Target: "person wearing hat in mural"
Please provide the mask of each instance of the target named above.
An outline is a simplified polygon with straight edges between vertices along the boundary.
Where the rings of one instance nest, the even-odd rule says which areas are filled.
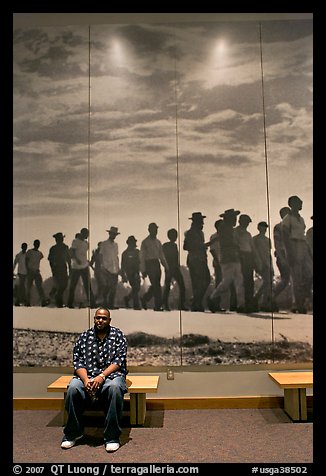
[[[284,242],[292,280],[294,298],[295,302],[293,312],[303,313],[307,313],[306,304],[306,300],[311,299],[311,295],[313,275],[313,265],[312,258],[310,254],[305,232],[306,227],[304,219],[300,214],[303,202],[298,196],[294,195],[289,197],[288,204],[290,211],[282,220],[282,230]]]
[[[121,273],[122,279],[125,283],[129,282],[131,288],[130,292],[124,297],[125,308],[129,308],[129,303],[132,299],[134,310],[140,310],[141,308],[139,302],[140,280],[140,252],[137,246],[137,242],[136,237],[132,235],[127,238],[126,242],[128,246],[123,252],[121,256]]]
[[[188,252],[187,259],[187,264],[189,271],[191,280],[193,296],[191,306],[191,311],[196,312],[203,312],[205,309],[203,302],[204,297],[209,286],[211,279],[207,261],[207,248],[210,243],[205,243],[205,240],[203,230],[205,216],[200,212],[193,212],[191,217],[189,219],[193,221],[190,227],[185,233],[184,236],[183,249]]]
[[[147,304],[152,297],[154,297],[154,311],[162,311],[162,299],[161,276],[161,264],[168,271],[168,265],[164,255],[161,241],[157,239],[158,225],[152,221],[148,226],[149,235],[142,241],[140,249],[140,269],[142,276],[144,279],[148,276],[150,282],[150,286],[145,294],[141,298],[142,307],[146,310],[147,308]]]
[[[269,312],[277,310],[276,306],[272,303],[272,286],[274,273],[271,254],[271,240],[266,236],[266,231],[269,226],[266,221],[260,221],[257,226],[259,233],[253,237],[253,241],[255,253],[256,271],[262,279],[262,283],[254,295],[254,301],[259,310]]]
[[[223,222],[219,228],[219,235],[222,276],[222,280],[218,286],[212,292],[208,299],[208,306],[212,313],[217,310],[224,311],[230,310],[230,289],[232,284],[234,285],[237,305],[236,312],[246,312],[245,305],[244,288],[240,257],[240,249],[234,229],[240,211],[232,208],[219,215],[223,218]],[[220,302],[220,308],[216,307],[218,302]]]
[[[249,225],[252,221],[250,216],[246,214],[240,214],[238,220],[238,225],[234,230],[237,242],[238,242],[240,255],[241,268],[243,276],[243,280],[245,300],[245,306],[247,313],[256,310],[253,299],[254,293],[254,279],[255,257],[255,253],[252,235],[247,229]]]
[[[69,252],[69,247],[64,243],[64,239],[65,235],[61,231],[52,235],[56,242],[56,244],[51,247],[49,251],[48,258],[52,273],[53,283],[52,288],[49,294],[50,296],[55,298],[55,302],[57,307],[63,307],[63,295],[67,287],[68,283],[68,277],[70,273],[71,265],[71,260]]]
[[[104,306],[107,306],[111,309],[116,309],[115,304],[115,298],[118,281],[118,275],[120,270],[119,265],[119,252],[118,245],[115,241],[115,239],[120,232],[119,232],[117,227],[111,226],[107,231],[109,235],[107,240],[102,241],[99,252],[103,274],[103,300]]]
[[[96,307],[95,297],[92,291],[89,267],[89,262],[87,256],[89,244],[87,240],[89,236],[89,230],[83,227],[73,240],[69,250],[71,258],[70,284],[67,304],[69,308],[74,308],[74,304],[75,290],[80,277],[82,280],[84,289],[87,297],[88,305],[92,308]]]

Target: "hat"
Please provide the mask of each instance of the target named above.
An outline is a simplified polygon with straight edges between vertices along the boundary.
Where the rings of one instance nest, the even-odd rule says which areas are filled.
[[[263,226],[267,228],[269,225],[266,223],[268,222],[262,221],[258,223],[257,227]]]
[[[203,219],[207,217],[201,214],[203,213],[199,212],[193,212],[192,215],[193,216],[188,219],[194,220]]]
[[[111,226],[109,230],[105,230],[110,233],[115,233],[117,235],[121,233],[119,231],[118,233],[118,228],[114,226]]]
[[[56,233],[52,236],[56,239],[61,239],[59,238],[63,239],[65,236],[62,232],[58,232]]]
[[[249,215],[245,214],[241,214],[239,217],[239,221],[241,219],[246,219],[249,223],[253,221],[252,220]]]
[[[236,216],[240,214],[240,211],[239,210],[235,210],[232,208],[233,209],[228,209],[223,212],[225,213],[220,214],[220,217],[224,217],[223,218],[227,216]]]
[[[136,243],[137,241],[137,239],[132,235],[128,237],[126,241],[127,245],[128,244],[131,242]]]

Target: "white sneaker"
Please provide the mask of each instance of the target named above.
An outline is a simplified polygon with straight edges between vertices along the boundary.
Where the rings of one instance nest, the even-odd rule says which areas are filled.
[[[113,442],[109,443],[110,442],[106,443],[105,444],[105,448],[107,452],[113,452],[119,449],[120,445],[118,442]]]
[[[72,447],[76,444],[77,440],[81,439],[84,436],[82,435],[81,435],[76,438],[72,440],[68,440],[65,436],[61,444],[61,448],[66,449],[68,449]]]

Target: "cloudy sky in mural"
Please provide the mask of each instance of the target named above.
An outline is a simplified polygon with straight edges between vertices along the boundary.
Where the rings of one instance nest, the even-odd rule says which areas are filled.
[[[249,232],[256,234],[258,221],[270,220],[271,228],[279,219],[278,211],[292,194],[300,195],[304,202],[302,211],[307,227],[311,226],[312,204],[312,21],[307,21],[263,22],[261,32],[258,22],[150,25],[112,25],[16,30],[14,36],[14,249],[17,253],[23,240],[31,247],[34,239],[39,238],[44,256],[54,241],[52,234],[62,230],[69,244],[81,227],[89,226],[91,247],[107,237],[106,229],[113,225],[119,228],[118,244],[121,252],[128,236],[135,235],[139,245],[147,233],[147,224],[155,220],[159,226],[159,237],[164,243],[169,227],[180,229],[181,242],[192,212],[201,211],[206,217],[204,231],[207,239],[214,231],[214,222],[226,208],[235,208],[253,217]],[[44,275],[50,275],[49,263],[43,263]]]

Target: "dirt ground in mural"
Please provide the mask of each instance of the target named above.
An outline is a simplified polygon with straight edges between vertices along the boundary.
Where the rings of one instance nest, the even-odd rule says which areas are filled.
[[[307,363],[313,361],[313,351],[310,343],[298,341],[290,341],[285,338],[276,342],[259,341],[255,342],[228,342],[217,339],[212,339],[207,336],[198,334],[187,334],[182,337],[182,342],[176,338],[167,338],[141,332],[126,335],[128,342],[128,366],[155,366],[204,365],[282,363]],[[25,329],[13,329],[13,367],[72,367],[72,349],[79,333],[44,331]]]

